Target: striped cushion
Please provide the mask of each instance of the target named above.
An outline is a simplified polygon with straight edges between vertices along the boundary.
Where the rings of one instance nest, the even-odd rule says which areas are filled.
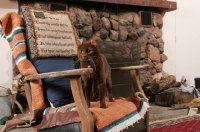
[[[132,97],[128,97],[130,98],[119,98],[115,99],[115,102],[110,102],[107,100],[106,99],[106,104],[107,108],[105,109],[99,108],[100,104],[99,105],[99,101],[91,103],[91,107],[89,108],[93,116],[95,124],[96,125],[99,132],[103,132],[108,131],[113,132],[120,131],[127,128],[129,126],[131,126],[138,121],[143,118],[149,107],[149,106],[143,99]],[[71,104],[56,108],[48,108],[42,113],[45,115],[57,113],[62,112],[67,112],[76,111],[76,108],[74,103]]]

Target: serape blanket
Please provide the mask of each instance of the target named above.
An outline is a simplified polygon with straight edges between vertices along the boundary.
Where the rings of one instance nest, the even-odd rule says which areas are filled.
[[[113,102],[109,102],[107,99],[106,102],[107,107],[106,109],[100,108],[98,107],[100,106],[99,101],[93,102],[91,104],[91,108],[89,108],[93,116],[95,124],[96,125],[99,132],[117,132],[127,128],[129,126],[134,126],[134,123],[143,118],[149,107],[149,106],[143,99],[134,97],[131,97],[127,98],[118,98]],[[65,112],[76,111],[76,108],[74,103],[72,104],[71,104],[56,108],[47,108],[44,112],[43,114],[51,114],[61,112]]]
[[[1,17],[0,20],[0,36],[4,37],[8,42],[12,51],[12,54],[16,64],[19,70],[22,75],[29,75],[36,74],[38,73],[34,66],[32,64],[27,58],[26,51],[26,30],[23,18],[21,16],[14,12],[10,12]],[[32,80],[31,83],[32,107],[32,120],[36,119],[35,118],[35,112],[36,112],[43,109],[47,106],[44,100],[44,96],[42,87],[42,83],[40,79],[36,79],[38,80]]]

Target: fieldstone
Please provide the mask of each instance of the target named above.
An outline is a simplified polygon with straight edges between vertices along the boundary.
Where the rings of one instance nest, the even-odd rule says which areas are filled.
[[[146,31],[144,35],[149,39],[151,38],[155,38],[153,34],[151,33],[153,32]]]
[[[110,14],[107,12],[99,12],[99,16],[102,17],[104,17],[109,18]]]
[[[94,35],[93,34],[92,26],[85,26],[83,29],[79,30],[80,37],[81,36],[86,38],[90,38]]]
[[[119,15],[118,13],[119,23],[123,26],[132,25],[133,21],[133,17],[131,13],[120,13]]]
[[[148,45],[147,48],[147,54],[148,58],[152,60],[154,62],[155,62],[159,63],[160,61],[160,53],[158,49],[158,48],[155,47],[151,45]]]
[[[76,23],[75,26],[77,29],[82,29],[84,26],[82,24]]]
[[[155,75],[157,73],[155,68],[154,67],[151,71],[152,75]],[[153,79],[154,79],[154,78],[153,77]]]
[[[137,29],[137,32],[139,36],[143,36],[145,33],[146,32],[144,28],[142,27],[141,27]]]
[[[105,45],[106,44],[99,44],[98,42],[98,45],[100,49],[101,53],[106,53],[107,49]]]
[[[163,64],[159,63],[155,65],[155,69],[157,73],[158,73],[163,71]]]
[[[121,52],[115,51],[114,53],[115,59],[120,60],[122,60],[122,57]]]
[[[133,18],[133,26],[134,28],[138,28],[140,25],[140,18],[137,13],[133,12],[132,14]]]
[[[147,32],[152,33],[153,36],[155,36],[153,33],[155,29],[155,27],[150,27],[148,28],[144,28],[146,32],[145,33]]]
[[[102,22],[100,18],[96,17],[94,18],[93,19],[93,29],[96,31],[102,28]]]
[[[90,9],[89,11],[92,18],[94,18],[98,17],[98,15],[95,9]]]
[[[148,70],[149,71],[150,71],[153,76],[156,72],[154,63],[148,58],[145,59],[146,64],[148,64],[149,65]]]
[[[162,38],[158,38],[157,40],[159,44],[158,47],[160,51],[160,53],[163,53],[164,51],[164,42]]]
[[[79,23],[85,25],[92,25],[92,19],[90,13],[82,9],[78,8],[77,15],[78,24]]]
[[[154,81],[156,78],[157,81],[161,79],[162,77],[162,72],[158,72],[160,73],[156,73],[152,76],[153,78]]]
[[[163,43],[164,45],[164,42],[162,38],[158,38],[157,40],[159,43]]]
[[[105,28],[101,28],[100,31],[100,36],[102,39],[106,39],[107,38],[109,33]]]
[[[39,3],[40,2],[35,2],[33,5],[34,7],[38,9],[42,9]]]
[[[167,78],[169,75],[169,74],[163,71],[162,70],[162,74],[163,78]]]
[[[94,34],[94,36],[100,37],[100,31],[95,31]]]
[[[129,38],[132,40],[137,40],[138,39],[138,35],[136,31],[132,30],[132,31],[128,33]]]
[[[159,52],[162,53],[164,52],[164,43],[159,43],[159,47],[157,48],[161,51]]]
[[[110,17],[112,19],[118,21],[118,16],[117,15],[111,14]]]
[[[114,57],[110,54],[104,53],[104,55],[108,60],[112,60],[113,58]]]
[[[45,10],[49,10],[49,4],[42,2],[40,2],[39,4],[41,8],[41,9]],[[66,8],[66,12],[68,10],[68,6],[69,5],[65,4]],[[34,7],[35,7],[35,6],[34,5]]]
[[[106,52],[111,54],[112,55],[113,55],[112,52],[113,54],[115,50],[112,48],[106,48]],[[105,41],[108,42],[110,41]]]
[[[141,48],[141,59],[142,59],[146,58],[147,54],[146,53],[146,48],[142,47]]]
[[[103,40],[109,42],[112,41],[108,36],[106,39]]]
[[[103,27],[108,30],[112,29],[111,28],[111,24],[108,18],[104,17],[101,18],[103,26]]]
[[[70,6],[69,8],[69,12],[73,12],[77,14],[78,10],[78,7],[76,6]]]
[[[126,41],[124,40],[128,40],[127,39],[128,32],[125,26],[119,26],[119,40]]]
[[[117,21],[113,19],[110,19],[112,29],[116,30],[117,32],[119,28],[119,25]]]
[[[115,47],[117,43],[120,43],[118,42],[106,42],[105,44],[107,48],[115,49],[113,48]]]
[[[111,30],[110,31],[110,39],[116,41],[118,40],[119,33],[117,31]]]
[[[139,42],[141,46],[141,47],[146,48],[148,40],[146,36],[141,36],[143,37],[139,37],[137,40],[137,42]]]
[[[133,46],[137,47],[137,43],[135,42],[129,41],[125,41],[124,44],[127,48],[132,49],[130,48],[135,48]]]
[[[74,12],[69,12],[69,16],[71,21],[73,25],[76,25],[77,24],[77,20],[76,15]]]
[[[131,26],[125,26],[127,31],[129,32],[127,33],[133,32],[131,31],[136,31],[136,29]]]
[[[147,43],[153,45],[155,47],[159,47],[159,42],[158,44],[157,38],[156,40],[153,36],[153,38],[150,38]]]
[[[102,22],[100,18],[99,18],[97,13],[95,9],[90,9],[90,11],[89,11],[91,15],[93,22],[93,29],[96,31],[102,28]]]
[[[167,59],[168,61],[168,57],[164,54],[161,54],[160,57],[160,62],[162,63],[166,61]]]
[[[141,87],[142,86],[146,83],[150,82],[154,79],[152,79],[152,75],[150,71],[142,69],[141,68],[139,76],[140,80]]]
[[[115,47],[113,47],[117,50],[119,50],[123,49],[124,45],[123,42],[118,42],[120,41],[114,43]]]
[[[145,64],[149,64],[148,70],[151,67],[151,64],[153,65],[152,61],[149,58],[146,58],[144,60],[145,61]],[[151,64],[150,64],[151,63]],[[154,66],[153,66],[154,67]]]
[[[154,26],[156,26],[160,28],[164,27],[163,26],[163,22],[162,15],[161,14],[157,14],[157,13],[153,15],[153,22]]]
[[[153,33],[156,39],[157,38],[161,38],[162,36],[162,30],[157,27],[155,27],[155,29]]]

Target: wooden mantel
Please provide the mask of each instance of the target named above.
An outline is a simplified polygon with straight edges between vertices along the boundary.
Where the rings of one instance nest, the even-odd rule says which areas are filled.
[[[128,5],[139,6],[144,7],[155,8],[161,11],[172,11],[177,9],[177,3],[175,2],[164,0],[83,0],[85,1],[98,2],[105,3],[120,4]],[[77,0],[75,0],[77,1],[79,1]],[[79,0],[80,1],[82,0]]]
[[[107,3],[123,5],[129,5],[141,7],[152,8],[163,12],[167,12],[172,11],[177,9],[177,3],[172,1],[164,0],[73,0],[73,2],[94,2]],[[64,1],[72,2],[72,0],[61,0]],[[15,1],[21,1],[19,0],[14,0]],[[14,1],[12,0],[10,0],[10,1]],[[40,1],[42,0],[37,0]],[[52,1],[54,0],[50,0]]]

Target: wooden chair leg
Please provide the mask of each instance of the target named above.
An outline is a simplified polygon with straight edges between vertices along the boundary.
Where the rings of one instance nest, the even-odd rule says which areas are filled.
[[[71,78],[70,76],[70,81],[72,92],[75,102],[77,109],[78,112],[81,119],[82,128],[82,132],[93,132],[94,130],[94,124],[93,117],[87,105],[83,92],[81,83],[80,76],[72,76]]]
[[[139,81],[138,72],[137,70],[130,70],[131,80],[132,78],[132,84],[135,91],[136,92],[140,92],[144,93],[144,92]],[[146,125],[146,132],[147,132],[151,131],[149,129],[149,111],[146,112],[146,117],[145,121]]]
[[[25,93],[27,100],[30,112],[32,112],[31,109],[32,111],[32,107],[31,96],[31,89],[30,84],[27,80],[24,84],[25,88]]]
[[[149,111],[147,111],[146,114],[146,121],[145,119],[146,127],[146,132],[150,132],[149,123]]]
[[[134,70],[130,70],[130,73],[133,87],[135,91],[136,92],[140,92],[144,93],[144,92],[140,84],[138,75],[138,71]]]

